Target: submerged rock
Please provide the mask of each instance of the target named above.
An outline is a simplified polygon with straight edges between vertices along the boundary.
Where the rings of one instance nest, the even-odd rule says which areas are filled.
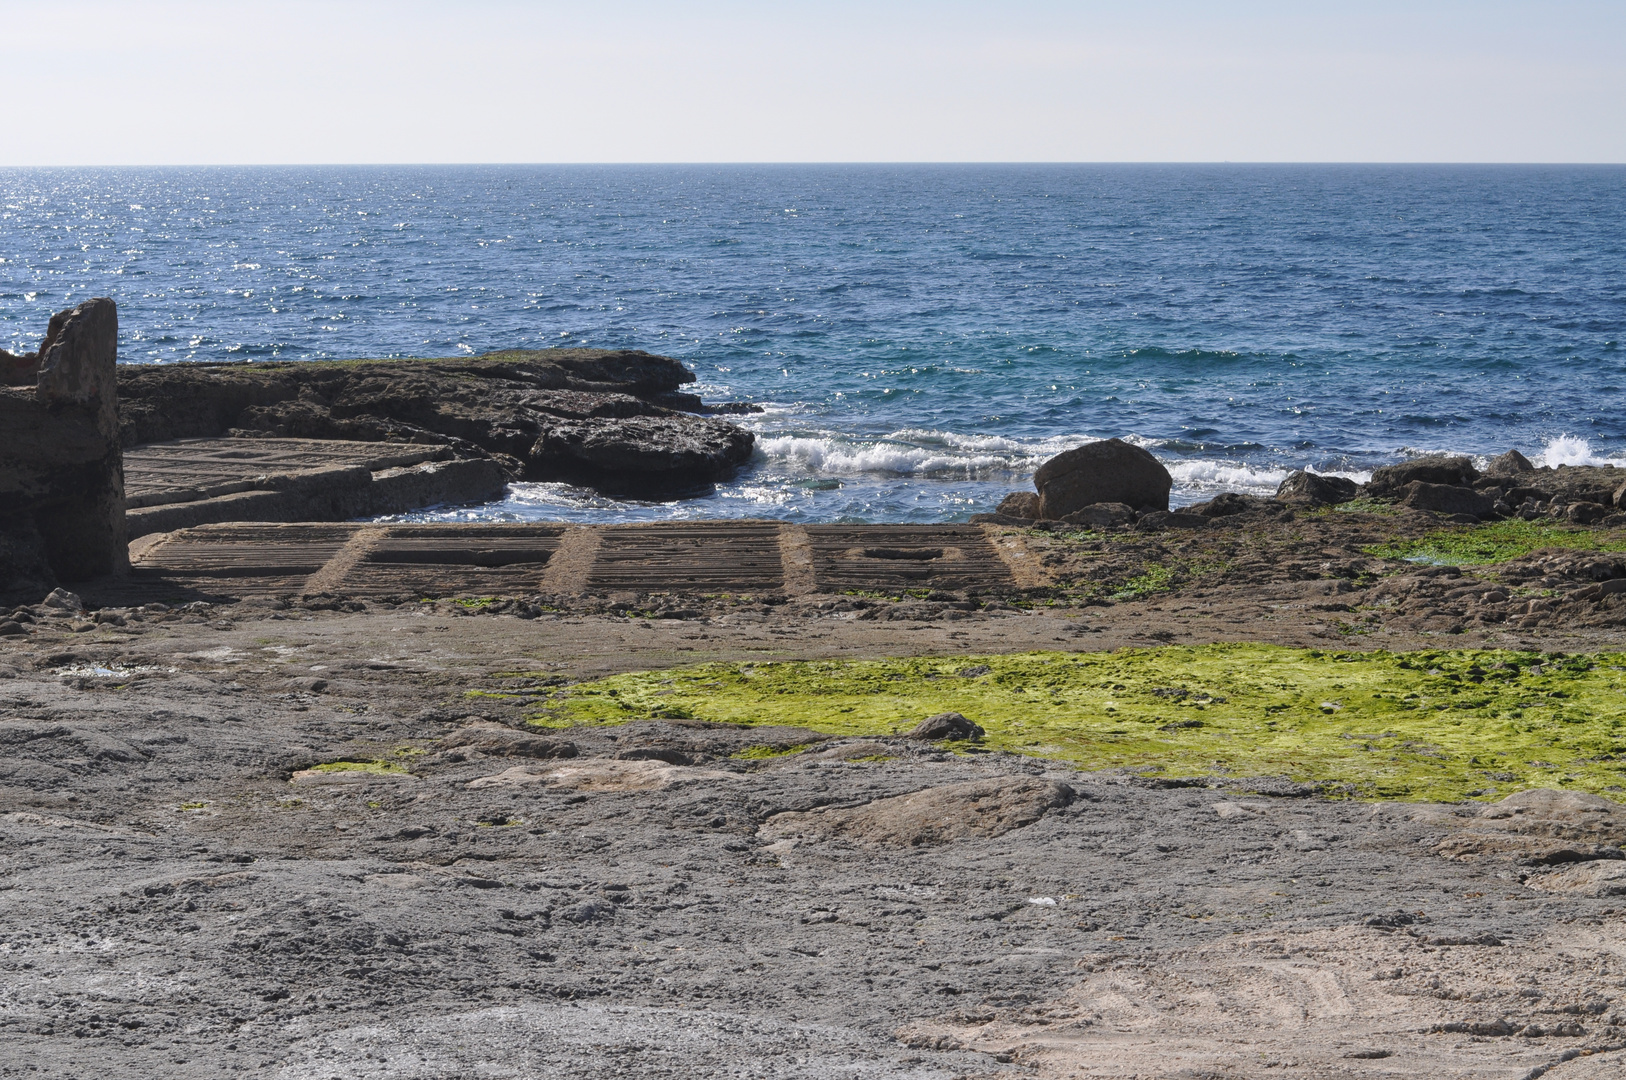
[[[1087,506],[1104,503],[1120,503],[1142,510],[1168,510],[1172,479],[1167,470],[1146,450],[1115,438],[1087,444],[1065,452],[1044,463],[1036,472],[1034,482],[1040,497],[1041,518],[1060,519]]]

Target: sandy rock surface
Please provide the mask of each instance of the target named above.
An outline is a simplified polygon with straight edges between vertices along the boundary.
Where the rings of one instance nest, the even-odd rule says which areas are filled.
[[[456,617],[443,610],[302,611],[242,605],[82,627],[67,613],[0,641],[0,1069],[17,1075],[206,1077],[687,1076],[841,1077],[1296,1076],[1603,1077],[1626,1067],[1626,907],[1617,890],[1618,807],[1571,796],[1525,796],[1489,807],[1368,804],[1269,795],[1270,785],[1191,787],[995,754],[955,754],[911,738],[831,739],[790,727],[745,729],[678,720],[544,731],[515,729],[512,705],[490,695],[493,672],[531,671],[538,694],[557,681],[697,659],[1000,651],[1078,641],[1067,614],[980,612],[951,620],[882,622],[815,608],[654,621],[583,615]],[[1600,857],[1544,864],[1524,850],[1444,851],[1461,836],[1588,846]],[[1130,644],[1153,611],[1125,604],[1087,643]],[[1309,636],[1321,613],[1290,608],[1278,632]],[[344,761],[399,763],[399,771],[323,770]],[[734,755],[763,744],[795,751],[757,760]]]

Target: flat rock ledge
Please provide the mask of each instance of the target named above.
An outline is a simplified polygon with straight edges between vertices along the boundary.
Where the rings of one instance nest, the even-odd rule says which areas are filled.
[[[695,378],[678,360],[638,351],[564,349],[495,353],[471,359],[121,365],[118,372],[120,440],[126,448],[190,438],[259,437],[446,445],[462,456],[483,456],[496,461],[509,479],[574,482],[613,492],[672,495],[725,476],[750,459],[755,436],[737,425],[703,413],[714,411],[679,389]],[[723,411],[747,411],[750,406],[720,406]]]

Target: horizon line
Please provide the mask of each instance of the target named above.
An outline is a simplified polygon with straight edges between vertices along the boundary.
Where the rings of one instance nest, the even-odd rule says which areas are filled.
[[[1144,160],[823,160],[615,161],[387,161],[365,162],[310,161],[288,162],[202,162],[63,164],[0,164],[0,170],[52,169],[227,168],[394,168],[473,167],[491,168],[572,167],[595,168],[622,167],[974,167],[998,166],[1051,167],[1153,166],[1208,167],[1238,166],[1259,167],[1622,167],[1626,161],[1417,161],[1399,160],[1198,160],[1148,159]]]

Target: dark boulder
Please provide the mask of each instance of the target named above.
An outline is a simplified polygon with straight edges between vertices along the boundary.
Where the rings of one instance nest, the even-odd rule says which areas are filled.
[[[1570,504],[1565,510],[1565,517],[1570,523],[1589,525],[1599,523],[1608,513],[1608,509],[1599,503],[1587,501]]]
[[[1040,499],[1036,492],[1015,491],[1009,494],[1002,500],[996,509],[996,513],[1012,518],[1025,519],[1035,519],[1039,517]]]
[[[907,734],[907,738],[930,741],[951,740],[980,739],[985,734],[983,729],[957,712],[945,712],[929,717],[922,721]]]
[[[1485,476],[1498,477],[1514,476],[1518,474],[1535,471],[1535,466],[1518,450],[1510,450],[1490,460],[1485,471]]]
[[[1414,509],[1428,511],[1444,515],[1470,515],[1477,518],[1494,516],[1494,500],[1470,488],[1451,485],[1426,483],[1421,481],[1412,481],[1405,486],[1399,501],[1401,505]]]
[[[1481,476],[1468,457],[1433,455],[1376,469],[1366,488],[1367,495],[1398,498],[1401,491],[1414,481],[1433,485],[1470,486]]]
[[[1276,501],[1287,504],[1312,507],[1339,504],[1350,501],[1358,495],[1359,487],[1355,482],[1343,477],[1317,474],[1306,470],[1298,470],[1291,474],[1283,481],[1274,497]]]
[[[1033,481],[1041,499],[1041,517],[1059,519],[1086,506],[1103,503],[1122,503],[1140,510],[1168,510],[1172,479],[1167,470],[1146,450],[1116,438],[1087,444],[1056,456],[1040,466]]]

